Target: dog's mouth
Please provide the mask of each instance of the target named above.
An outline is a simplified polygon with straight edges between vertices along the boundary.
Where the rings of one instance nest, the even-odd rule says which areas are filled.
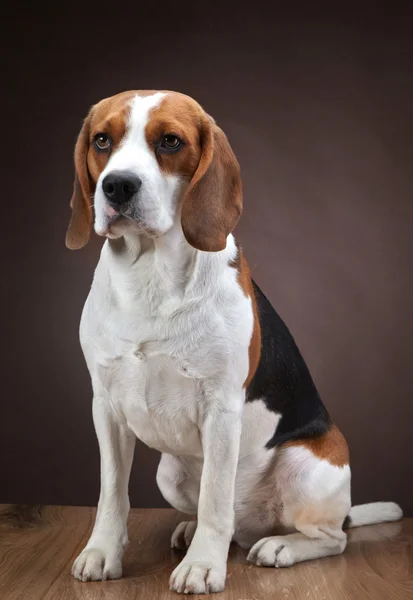
[[[148,225],[143,218],[140,212],[135,208],[126,205],[124,209],[116,209],[109,205],[105,205],[104,210],[105,218],[105,225],[104,229],[95,232],[99,235],[113,239],[115,239],[121,236],[126,228],[131,228],[139,235],[144,235],[150,238],[158,238],[162,233],[156,229]]]

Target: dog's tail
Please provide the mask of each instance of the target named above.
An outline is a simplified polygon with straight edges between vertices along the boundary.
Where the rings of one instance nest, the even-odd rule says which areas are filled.
[[[403,517],[403,513],[401,507],[397,504],[393,502],[375,502],[366,504],[354,506],[351,509],[343,524],[343,528],[346,529],[366,525],[399,520]]]

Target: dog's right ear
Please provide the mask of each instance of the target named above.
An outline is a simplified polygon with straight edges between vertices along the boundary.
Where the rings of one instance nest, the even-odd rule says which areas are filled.
[[[89,239],[92,226],[93,213],[92,212],[92,196],[94,192],[94,185],[89,173],[87,163],[87,157],[89,149],[90,123],[93,109],[91,109],[83,124],[76,143],[74,155],[75,173],[73,194],[70,203],[72,213],[66,236],[66,245],[70,250],[79,249],[86,245]]]

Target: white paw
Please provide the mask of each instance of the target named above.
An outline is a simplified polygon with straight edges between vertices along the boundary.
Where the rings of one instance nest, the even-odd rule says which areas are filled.
[[[180,593],[189,594],[205,594],[223,591],[225,586],[226,568],[225,564],[220,568],[215,565],[204,562],[188,562],[184,559],[172,573],[169,584],[170,590]]]
[[[122,557],[117,553],[110,552],[97,548],[90,548],[84,550],[75,561],[72,568],[72,576],[84,582],[113,579],[118,579],[122,577]]]
[[[171,547],[174,548],[183,550],[187,549],[190,545],[193,537],[195,533],[197,525],[197,521],[184,521],[179,524],[176,528],[172,536],[171,541]]]
[[[293,549],[290,543],[283,536],[275,536],[273,537],[263,538],[252,547],[248,555],[247,560],[253,562],[258,566],[264,566],[280,568],[292,566],[295,561]]]

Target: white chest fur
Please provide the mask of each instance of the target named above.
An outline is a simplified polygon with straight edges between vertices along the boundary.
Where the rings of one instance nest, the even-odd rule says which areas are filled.
[[[144,249],[127,247],[124,241],[104,245],[91,290],[83,311],[80,334],[82,346],[91,376],[95,395],[101,395],[116,413],[144,443],[161,451],[173,454],[202,455],[199,426],[208,407],[203,390],[205,382],[223,385],[242,384],[248,374],[248,348],[252,330],[251,300],[246,297],[238,284],[236,271],[227,264],[237,251],[231,237],[227,249],[214,255],[194,252],[184,253],[177,240],[170,240],[167,248],[151,247]]]

